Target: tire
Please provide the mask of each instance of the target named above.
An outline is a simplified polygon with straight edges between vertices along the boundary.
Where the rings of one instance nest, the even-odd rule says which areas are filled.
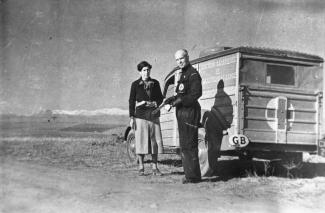
[[[199,165],[200,163],[201,176],[204,177],[209,177],[213,175],[215,173],[217,160],[217,153],[210,148],[209,145],[208,141],[206,140],[205,139],[204,135],[200,134],[199,133],[198,147]]]
[[[136,161],[137,157],[135,147],[135,136],[133,130],[130,130],[127,137],[126,143],[127,147],[125,148],[127,148],[127,152],[129,160],[132,162]]]
[[[303,156],[302,153],[296,153],[291,152],[283,154],[282,159],[282,166],[290,170],[292,169],[299,168],[297,169],[301,168],[303,160]]]
[[[281,166],[285,169],[286,173],[286,177],[291,178],[295,178],[300,173],[298,172],[303,166],[303,158],[302,153],[296,153],[290,152],[288,153],[284,153],[281,159]]]

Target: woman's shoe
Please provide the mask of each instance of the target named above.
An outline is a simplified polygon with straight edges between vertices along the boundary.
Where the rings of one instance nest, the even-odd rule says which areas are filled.
[[[139,176],[144,176],[144,168],[141,169],[140,168],[138,172]]]
[[[158,170],[160,169],[153,169],[152,172],[153,175],[158,176],[162,176],[163,174]]]

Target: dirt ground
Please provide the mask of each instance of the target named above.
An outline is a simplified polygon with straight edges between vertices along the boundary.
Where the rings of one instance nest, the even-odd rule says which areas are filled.
[[[126,153],[126,148],[123,142],[121,129],[116,129],[106,133],[105,137],[99,136],[73,138],[67,137],[2,137],[0,143],[0,182],[1,186],[0,203],[0,212],[6,213],[21,212],[45,213],[50,212],[152,212],[263,212],[325,212],[325,163],[321,161],[313,162],[310,156],[299,169],[289,170],[279,165],[273,165],[257,159],[251,162],[244,162],[237,159],[223,157],[218,164],[218,170],[215,176],[208,178],[197,184],[181,184],[181,179],[184,175],[179,156],[165,154],[160,156],[159,167],[164,176],[151,176],[150,158],[146,158],[145,176],[137,176],[137,164],[128,160]]]

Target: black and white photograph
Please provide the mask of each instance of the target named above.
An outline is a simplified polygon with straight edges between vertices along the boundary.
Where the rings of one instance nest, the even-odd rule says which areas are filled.
[[[65,0],[0,0],[0,213],[169,213],[173,212],[196,213],[325,213],[325,115],[324,98],[325,78],[325,0]]]

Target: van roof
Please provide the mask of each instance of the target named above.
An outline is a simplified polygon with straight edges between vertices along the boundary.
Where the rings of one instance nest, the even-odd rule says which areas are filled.
[[[302,61],[316,63],[322,63],[325,61],[321,57],[314,55],[304,53],[295,51],[276,49],[266,48],[262,47],[258,47],[240,46],[242,47],[230,48],[225,48],[225,50],[217,51],[211,51],[211,54],[201,57],[198,58],[190,61],[191,64],[194,64],[205,61],[215,58],[235,53],[242,53],[247,55],[256,56],[260,56],[285,59]],[[166,79],[175,72],[178,68],[179,67],[175,67],[166,77],[165,79]]]

